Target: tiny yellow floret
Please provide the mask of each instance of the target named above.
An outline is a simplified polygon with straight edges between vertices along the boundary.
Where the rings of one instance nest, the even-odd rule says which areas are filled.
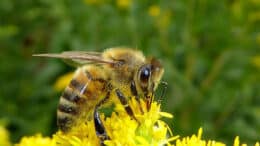
[[[240,137],[236,136],[234,141],[234,145],[232,146],[239,146],[240,140],[239,142],[239,138]]]

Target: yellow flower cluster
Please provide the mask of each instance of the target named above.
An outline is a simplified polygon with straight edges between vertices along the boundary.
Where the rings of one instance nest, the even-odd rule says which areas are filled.
[[[173,136],[169,128],[166,123],[160,120],[162,116],[170,118],[173,116],[168,113],[160,112],[160,104],[153,102],[149,111],[145,110],[146,103],[141,100],[141,107],[140,109],[140,104],[133,97],[130,101],[130,105],[134,110],[136,117],[140,123],[137,122],[129,117],[121,104],[116,104],[115,110],[110,117],[105,118],[105,116],[101,114],[101,119],[103,122],[110,139],[105,141],[105,145],[110,146],[158,146],[162,145],[173,146],[225,146],[225,143],[218,142],[211,140],[207,141],[202,139],[202,128],[200,128],[197,135],[193,135],[189,137],[180,138],[179,136]],[[76,127],[69,132],[65,134],[60,131],[53,135],[52,138],[47,137],[43,137],[38,134],[36,136],[28,137],[23,137],[20,142],[14,146],[95,146],[99,145],[99,140],[96,135],[95,132],[93,120],[89,121],[82,121],[82,124]],[[234,146],[239,146],[239,138],[237,137],[234,142]],[[259,146],[259,142],[254,145]],[[246,144],[242,144],[241,146],[246,146]],[[143,109],[143,114],[141,110],[141,108]]]
[[[202,135],[202,128],[200,128],[198,132],[198,135],[193,135],[190,137],[185,137],[181,139],[177,139],[174,145],[175,146],[226,146],[226,144],[212,140],[208,140],[208,141],[201,139]],[[237,136],[234,141],[234,142],[233,146],[247,146],[247,144],[240,144],[239,137]],[[255,145],[255,146],[259,146],[259,142],[258,141]]]
[[[9,138],[9,132],[2,126],[0,126],[0,146],[11,146],[11,145]]]
[[[15,146],[56,146],[56,144],[55,140],[48,137],[42,137],[42,135],[40,134],[36,134],[35,136],[27,137],[23,137],[20,142],[19,144],[15,144]]]
[[[119,145],[130,146],[135,146],[154,145],[154,146],[166,144],[170,145],[168,135],[168,126],[163,122],[158,119],[163,115],[170,116],[160,112],[160,107],[155,101],[152,105],[150,111],[145,111],[146,108],[143,108],[146,106],[145,102],[141,100],[141,108],[134,97],[130,100],[130,104],[133,109],[137,119],[140,123],[135,120],[131,119],[125,111],[123,106],[120,104],[116,104],[115,110],[110,117],[105,118],[105,116],[101,114],[101,119],[103,122],[106,130],[110,138],[110,139],[105,141],[105,144],[109,146],[115,146]],[[99,139],[96,137],[93,120],[91,120],[86,122],[82,121],[80,126],[76,127],[66,134],[63,134],[62,132],[58,132],[54,135],[54,139],[59,143],[56,145],[65,146],[91,146],[99,144]],[[140,108],[144,110],[142,114]]]
[[[65,135],[60,132],[57,132],[53,137],[52,139],[51,139],[47,137],[43,137],[39,134],[35,136],[27,137],[23,137],[20,143],[15,145],[16,146],[94,146],[99,145],[96,137],[84,137],[73,136],[72,134],[68,135]],[[202,135],[202,128],[200,128],[198,133],[197,135],[193,135],[190,137],[185,137],[181,138],[178,136],[173,137],[165,140],[168,144],[166,145],[171,146],[226,146],[226,144],[212,140],[208,140],[208,141],[201,139]],[[124,133],[123,135],[119,135],[117,130],[113,132],[120,136],[116,138],[120,138],[118,139],[106,141],[105,144],[109,146],[119,146],[123,145],[130,146],[159,146],[163,144],[155,143],[147,143],[143,138],[145,137],[141,137],[136,139],[138,141],[134,142],[133,143],[132,139],[124,139],[128,136],[132,134]],[[234,142],[233,146],[247,146],[247,144],[240,144],[239,137],[237,136],[234,141]],[[92,126],[88,125],[91,127],[84,129],[86,130],[90,128],[94,129],[92,124]],[[260,146],[259,142],[258,142],[254,145],[256,146]],[[124,128],[128,129],[127,125],[126,124]],[[159,133],[158,137],[162,137]],[[87,134],[89,132],[83,131]],[[124,131],[126,131],[123,129],[119,129]],[[170,141],[173,141],[170,145]],[[89,134],[90,136],[92,135],[93,136],[93,134]],[[6,146],[11,146],[9,145],[3,145]],[[124,143],[120,142],[124,141]],[[81,134],[76,134],[79,135]],[[1,141],[0,142],[2,145]]]
[[[169,142],[177,138],[172,137],[171,133],[166,123],[160,120],[159,120],[162,116],[173,117],[169,114],[160,111],[160,105],[155,102],[153,102],[149,111],[145,110],[146,104],[142,99],[140,105],[133,97],[129,103],[134,110],[134,112],[139,123],[135,120],[131,119],[125,111],[123,106],[120,104],[116,104],[115,110],[110,117],[105,118],[105,116],[101,114],[101,119],[103,122],[110,139],[105,141],[105,144],[109,146],[115,146],[119,145],[130,146],[144,146],[148,145],[152,146],[165,145],[171,145]],[[92,146],[99,145],[99,140],[95,133],[94,124],[93,119],[89,121],[81,121],[82,124],[77,127],[73,128],[70,132],[65,134],[60,131],[54,134],[52,138],[44,138],[40,135],[29,137],[24,137],[19,144],[14,145],[17,146],[32,146],[34,145],[41,146]],[[143,114],[142,112],[140,109],[143,109]]]
[[[202,135],[202,128],[200,128],[197,135],[193,135],[190,137],[185,137],[181,139],[178,139],[176,142],[176,146],[186,146],[184,145],[191,146],[225,146],[225,144],[220,142],[217,142],[213,140],[206,141],[201,139]],[[240,145],[235,145],[238,146]]]

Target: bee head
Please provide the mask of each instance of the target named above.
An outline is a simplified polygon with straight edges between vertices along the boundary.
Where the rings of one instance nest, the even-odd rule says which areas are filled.
[[[146,98],[150,93],[154,93],[154,92],[158,85],[164,72],[164,70],[161,64],[158,59],[152,58],[147,60],[147,63],[146,63],[139,67],[139,68],[136,75],[136,81],[138,85],[139,86],[141,91]]]

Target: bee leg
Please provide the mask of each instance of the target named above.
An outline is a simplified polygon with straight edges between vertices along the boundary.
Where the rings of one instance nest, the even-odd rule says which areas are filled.
[[[99,111],[98,113],[98,108],[107,101],[110,95],[110,92],[108,92],[105,98],[98,103],[95,107],[94,112],[94,122],[96,134],[97,136],[100,140],[100,144],[101,146],[105,146],[104,141],[110,139],[109,136],[108,136],[104,126],[100,118]]]
[[[100,144],[101,146],[105,146],[104,141],[110,139],[109,136],[108,136],[104,126],[100,118],[100,116],[98,110],[98,106],[96,106],[94,110],[94,122],[96,134],[97,136],[100,140]]]
[[[130,117],[131,117],[139,123],[139,122],[134,115],[133,111],[128,103],[127,99],[126,98],[123,94],[119,89],[116,89],[115,91],[117,96],[119,99],[122,105],[124,106],[125,110]]]
[[[130,85],[130,87],[132,95],[134,95],[137,102],[138,102],[139,108],[142,114],[144,113],[143,108],[142,108],[140,103],[140,99],[137,92],[136,86],[134,80],[133,80]]]

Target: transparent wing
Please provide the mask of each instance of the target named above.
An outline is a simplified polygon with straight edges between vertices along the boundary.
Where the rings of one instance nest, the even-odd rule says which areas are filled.
[[[103,53],[97,52],[91,52],[87,51],[89,52],[83,51],[64,51],[66,52],[62,52],[62,54],[78,55],[84,55],[85,54],[95,56],[100,56],[101,58],[102,54]]]
[[[97,52],[93,52],[75,51],[68,51],[64,52],[55,54],[48,54],[50,53],[44,54],[33,54],[33,56],[40,57],[57,58],[63,59],[63,60],[69,64],[73,65],[74,66],[78,66],[86,64],[112,64],[116,63],[112,60],[105,59],[102,57],[102,53]]]

